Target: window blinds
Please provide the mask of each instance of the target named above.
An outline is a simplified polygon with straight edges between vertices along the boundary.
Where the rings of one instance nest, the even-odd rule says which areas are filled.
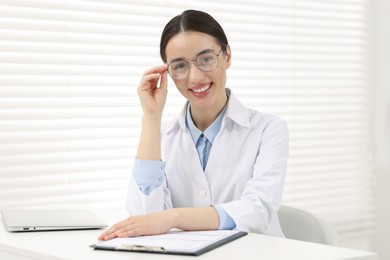
[[[283,203],[307,209],[324,216],[336,226],[342,239],[361,236],[369,233],[373,226],[373,173],[371,167],[371,137],[370,70],[370,37],[369,0],[278,1],[194,1],[66,0],[0,0],[0,207],[9,207],[77,203],[115,208],[123,207],[140,129],[140,110],[136,90],[141,74],[149,67],[160,64],[158,45],[161,31],[168,20],[185,9],[199,9],[211,13],[224,27],[232,48],[233,62],[228,72],[228,85],[246,106],[282,117],[288,123],[290,131],[290,157]],[[169,82],[169,95],[164,115],[166,119],[175,116],[185,101],[177,92],[172,82]]]

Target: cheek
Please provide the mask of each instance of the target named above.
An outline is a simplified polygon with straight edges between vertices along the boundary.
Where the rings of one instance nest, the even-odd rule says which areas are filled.
[[[217,75],[216,75],[219,81],[222,81],[220,80],[224,81],[226,77],[226,70],[225,68],[221,66],[216,72],[217,72]]]
[[[230,66],[230,64],[226,61],[224,61],[220,63],[220,68],[226,71]]]
[[[185,93],[187,89],[185,82],[181,81],[174,81],[174,83],[176,87],[180,93],[185,94]]]

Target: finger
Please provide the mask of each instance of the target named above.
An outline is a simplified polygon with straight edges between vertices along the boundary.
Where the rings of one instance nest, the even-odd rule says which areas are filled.
[[[138,236],[143,234],[139,232],[141,231],[141,229],[135,225],[129,225],[109,235],[104,238],[106,240],[112,239],[118,237],[118,238],[122,238],[132,236]]]
[[[112,231],[108,230],[103,233],[99,235],[98,240],[106,240],[107,237],[114,232],[116,231]]]
[[[160,89],[166,92],[167,90],[167,71],[165,71],[161,74],[160,85]]]
[[[137,229],[135,224],[131,224],[117,230],[103,237],[102,240],[109,240],[117,237],[121,237],[136,236],[138,235],[138,232],[136,232]]]
[[[103,238],[106,237],[114,233],[123,228],[131,223],[131,219],[129,217],[128,219],[121,221],[112,226],[104,232],[97,238],[101,239],[105,239]]]
[[[141,84],[139,85],[144,85],[150,82],[151,81],[158,81],[161,76],[161,74],[159,73],[152,73],[154,74],[150,74],[143,76],[141,80]]]
[[[132,229],[122,233],[118,234],[118,238],[134,237],[139,236],[145,235],[140,228],[132,228]]]
[[[103,234],[99,236],[99,240],[103,240],[104,241],[112,239],[119,236],[118,235],[118,234],[122,234],[124,231],[123,232],[120,228],[119,230],[115,230],[114,232],[107,233],[103,233]]]
[[[161,74],[151,74],[144,76],[141,80],[139,87],[140,90],[148,90],[157,88],[157,83],[161,76]]]
[[[164,65],[160,65],[160,66],[153,67],[145,71],[143,75],[145,75],[157,73],[161,74],[163,72],[167,70],[167,66],[165,63]]]

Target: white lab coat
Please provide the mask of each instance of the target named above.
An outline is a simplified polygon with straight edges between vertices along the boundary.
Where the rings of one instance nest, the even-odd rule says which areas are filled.
[[[224,209],[235,221],[238,230],[279,236],[283,236],[277,214],[281,200],[287,164],[288,152],[288,130],[286,124],[279,118],[245,108],[231,92],[227,109],[221,125],[221,129],[213,143],[206,168],[203,172],[194,143],[185,123],[186,105],[178,118],[164,124],[162,128],[162,160],[166,162],[164,183],[148,195],[141,192],[135,180],[131,179],[127,202],[127,208],[131,216],[162,210],[173,207],[190,207],[218,205]]]

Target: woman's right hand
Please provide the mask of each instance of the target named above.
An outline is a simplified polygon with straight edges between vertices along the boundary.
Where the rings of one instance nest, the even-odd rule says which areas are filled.
[[[161,116],[165,105],[167,94],[167,65],[165,64],[160,66],[154,67],[144,72],[140,83],[137,90],[141,105],[143,109],[144,115],[156,116]]]

